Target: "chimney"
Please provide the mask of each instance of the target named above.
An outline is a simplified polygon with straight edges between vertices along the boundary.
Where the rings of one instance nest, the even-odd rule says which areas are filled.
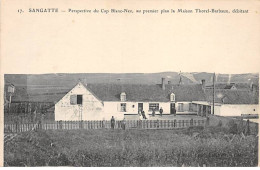
[[[201,81],[202,85],[202,88],[205,89],[205,79],[202,79]]]
[[[162,83],[161,86],[162,84],[162,89],[165,90],[165,78],[162,78]]]
[[[171,81],[168,81],[168,84],[171,84]]]
[[[251,91],[254,93],[256,93],[257,89],[257,85],[253,84],[251,84]]]

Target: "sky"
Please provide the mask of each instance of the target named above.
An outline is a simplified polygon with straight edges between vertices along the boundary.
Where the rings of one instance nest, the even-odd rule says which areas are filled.
[[[82,1],[82,4],[68,0],[63,3],[58,0],[52,3],[27,0],[20,3],[16,0],[6,4],[2,11],[1,40],[1,72],[11,74],[58,73],[150,73],[167,71],[233,73],[254,73],[259,72],[260,54],[260,33],[259,4],[240,2],[230,4],[223,1],[219,4],[209,3],[192,3],[165,1],[159,4],[154,1],[142,1],[138,3],[133,3],[118,1],[122,3],[86,3],[90,1]],[[223,9],[251,9],[248,14],[167,14],[150,14],[144,15],[138,14],[99,14],[49,13],[29,13],[28,8],[46,8],[50,6],[65,10],[71,9],[108,9],[112,8],[149,9],[178,8],[193,9],[197,8],[206,9],[210,8]],[[20,8],[24,10],[22,15],[16,11]]]

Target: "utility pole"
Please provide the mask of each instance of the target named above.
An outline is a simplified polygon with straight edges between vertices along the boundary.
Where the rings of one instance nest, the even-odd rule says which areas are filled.
[[[213,75],[213,110],[212,114],[214,115],[215,109],[215,72]]]
[[[10,93],[9,101],[8,110],[8,111],[10,115],[11,105],[12,93]]]
[[[82,116],[83,112],[82,114],[83,111],[82,104],[79,104],[78,106],[79,110],[80,120],[80,128],[83,128],[83,114]]]
[[[182,79],[181,70],[179,74],[180,75],[179,84],[180,86],[182,83]]]

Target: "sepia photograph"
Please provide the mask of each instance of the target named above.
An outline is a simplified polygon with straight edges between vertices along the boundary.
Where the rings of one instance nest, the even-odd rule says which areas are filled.
[[[258,166],[258,132],[259,74],[238,74],[192,73],[162,72],[145,74],[138,73],[120,74],[99,73],[65,74],[22,75],[12,74],[5,74],[4,133],[4,166],[127,166],[218,166]]]
[[[11,167],[127,167],[259,167],[259,83],[260,61],[260,0],[192,1],[160,0],[130,1],[112,0],[108,1],[78,0],[1,0],[0,59],[1,104],[0,113],[0,166]]]

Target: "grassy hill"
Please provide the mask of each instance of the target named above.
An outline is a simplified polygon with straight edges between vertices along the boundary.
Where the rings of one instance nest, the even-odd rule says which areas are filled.
[[[136,84],[161,84],[161,78],[164,77],[167,83],[169,81],[174,84],[179,84],[180,76],[178,72],[162,72],[160,73],[80,73],[70,74],[66,73],[50,74],[6,74],[4,78],[6,82],[12,83],[17,86],[35,86],[42,87],[40,86],[49,87],[57,86],[60,87],[65,86],[70,87],[76,84],[79,80],[79,79],[86,83],[118,83],[129,84],[127,83]],[[216,74],[216,83],[225,83],[229,82],[240,83],[245,83],[250,84],[252,81],[254,84],[258,84],[259,74],[253,73],[246,74]],[[212,84],[212,80],[213,74],[211,73],[202,72],[198,73],[182,73],[182,80],[183,84],[200,83],[202,79],[206,79],[206,84]],[[194,78],[198,82],[191,81],[188,77]]]

